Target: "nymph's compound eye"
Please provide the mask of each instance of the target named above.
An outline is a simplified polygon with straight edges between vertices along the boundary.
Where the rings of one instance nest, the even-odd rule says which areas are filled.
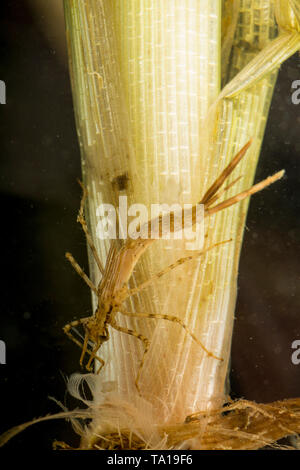
[[[127,283],[133,272],[136,264],[150,242],[155,241],[140,238],[136,240],[128,238],[119,250],[115,244],[111,244],[104,269],[101,262],[84,218],[84,206],[87,193],[83,186],[83,192],[78,219],[81,224],[91,250],[103,278],[97,288],[78,264],[69,252],[65,255],[77,272],[96,295],[98,299],[98,305],[94,315],[71,323],[64,328],[67,335],[78,345],[82,348],[80,364],[86,352],[90,355],[87,365],[89,371],[93,360],[97,359],[101,365],[99,373],[105,362],[96,355],[101,345],[109,339],[108,325],[118,331],[132,336],[143,342],[144,350],[135,381],[136,389],[140,393],[138,384],[141,373],[150,344],[150,340],[135,330],[118,325],[115,319],[115,314],[119,312],[127,316],[132,317],[161,319],[179,324],[208,355],[223,362],[223,358],[215,355],[210,351],[204,345],[181,319],[171,315],[127,312],[121,309],[125,299],[137,294],[168,272],[218,246],[231,241],[227,240],[216,243],[190,256],[182,257],[158,273],[151,276],[135,288],[127,289]],[[222,190],[223,185],[245,154],[251,143],[250,140],[235,156],[205,193],[200,202],[205,206],[205,212],[206,216],[212,215],[237,203],[275,182],[283,176],[284,171],[279,172],[244,191],[220,202],[216,203],[222,193],[234,185],[239,178],[230,183]],[[71,335],[70,328],[80,324],[84,327],[85,335],[79,340]],[[123,175],[120,179],[115,181],[121,191],[127,180]],[[163,218],[159,218],[159,234],[163,229]],[[148,220],[147,227],[152,226],[152,221]],[[87,351],[87,346],[92,342],[91,349]],[[185,210],[181,209],[181,216]]]

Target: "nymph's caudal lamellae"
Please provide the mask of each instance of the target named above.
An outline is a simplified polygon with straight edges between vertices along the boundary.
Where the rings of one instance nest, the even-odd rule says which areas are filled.
[[[109,2],[92,0],[85,3],[71,1],[65,2],[74,101],[82,153],[84,184],[89,190],[87,219],[92,238],[102,263],[106,266],[110,242],[96,239],[97,209],[102,202],[118,206],[119,195],[127,195],[128,205],[139,203],[149,208],[152,203],[196,204],[251,136],[253,141],[246,156],[224,184],[225,193],[207,209],[205,246],[209,247],[227,240],[233,240],[210,250],[198,258],[171,269],[154,282],[147,284],[149,278],[175,262],[192,254],[180,240],[161,240],[151,243],[135,265],[130,261],[118,280],[128,279],[131,293],[141,285],[148,286],[125,300],[121,311],[148,314],[141,318],[119,313],[115,316],[116,325],[141,335],[140,339],[108,326],[110,337],[101,347],[99,353],[105,364],[99,376],[104,387],[110,385],[126,403],[135,403],[137,375],[141,395],[154,410],[159,422],[183,422],[187,415],[203,410],[219,408],[226,399],[225,385],[228,369],[235,303],[238,262],[247,208],[247,199],[226,209],[221,200],[237,201],[235,195],[252,186],[278,66],[299,48],[298,19],[295,1],[258,0],[254,2],[206,0],[173,1],[131,0]],[[100,281],[99,269],[90,250],[90,278],[96,287]],[[214,359],[181,327],[185,324],[205,348],[223,361]],[[151,319],[150,315],[172,315],[182,323]],[[99,293],[93,295],[93,312],[97,311]],[[116,252],[124,254],[121,242]],[[149,347],[142,366],[144,350]]]
[[[205,352],[207,356],[219,361],[223,359],[207,349],[204,345],[192,332],[189,326],[182,321],[180,317],[164,313],[129,312],[124,309],[123,305],[126,299],[138,294],[170,271],[185,263],[198,258],[210,250],[226,242],[217,243],[193,254],[180,259],[133,289],[128,289],[127,284],[140,257],[155,240],[151,238],[151,231],[154,224],[150,221],[146,223],[146,238],[128,239],[118,251],[112,243],[105,267],[103,268],[98,256],[96,248],[88,231],[83,214],[84,203],[86,196],[85,189],[78,218],[86,235],[88,243],[98,265],[102,278],[97,288],[86,275],[69,252],[66,256],[77,272],[98,297],[98,304],[95,313],[90,317],[86,317],[72,322],[64,327],[65,333],[78,345],[82,348],[80,363],[82,365],[85,354],[89,355],[86,367],[88,371],[92,370],[93,361],[100,361],[100,366],[96,367],[98,374],[106,363],[97,354],[103,343],[109,340],[108,326],[120,332],[134,337],[142,342],[144,349],[135,381],[135,385],[140,394],[139,380],[150,344],[150,340],[135,330],[122,327],[116,320],[118,313],[131,317],[147,319],[164,320],[179,324]],[[204,207],[204,215],[209,216],[229,207],[271,184],[281,178],[285,174],[283,170],[257,184],[230,198],[216,204],[220,196],[219,191],[247,151],[251,142],[248,142],[239,152],[205,193],[200,202]],[[81,343],[72,333],[72,329],[80,325],[84,328],[84,339]],[[159,216],[157,224],[159,235],[162,236],[163,216]],[[168,214],[170,222],[170,230],[174,229],[174,223],[175,213]],[[191,221],[192,225],[196,225],[196,205],[192,209],[192,216]],[[181,219],[184,224],[183,214]],[[90,342],[93,346],[88,346]]]
[[[222,415],[222,407],[228,398],[227,378],[236,296],[238,265],[249,196],[273,181],[273,177],[245,192],[252,187],[278,67],[300,48],[300,0],[114,0],[64,1],[76,123],[82,152],[83,181],[88,193],[87,227],[81,217],[90,248],[90,274],[88,279],[70,255],[69,259],[93,292],[93,317],[69,323],[65,331],[72,336],[81,325],[87,334],[83,340],[73,336],[82,349],[81,361],[90,367],[99,349],[99,365],[105,364],[99,374],[85,377],[93,391],[93,401],[88,404],[93,420],[89,427],[81,431],[83,448],[206,448],[258,448],[299,429],[299,404],[297,400],[269,405],[257,405],[247,402],[231,404],[227,414]],[[214,247],[196,258],[182,240],[158,240],[148,245],[117,243],[110,252],[111,241],[97,239],[97,207],[107,203],[117,207],[121,195],[128,197],[128,206],[139,203],[149,208],[153,204],[195,204],[201,199],[206,206],[205,248]],[[231,175],[225,173],[220,198],[216,198],[222,172],[251,136],[253,140],[246,156]],[[81,380],[77,375],[70,383],[70,390],[78,399]],[[112,298],[103,305],[101,297],[106,292],[106,302],[112,290],[129,296]],[[108,275],[108,269],[124,257],[124,265]],[[193,257],[178,266],[175,260]],[[129,247],[137,255],[135,260],[129,257]],[[102,292],[101,276],[107,284]],[[186,417],[197,415],[187,423]]]

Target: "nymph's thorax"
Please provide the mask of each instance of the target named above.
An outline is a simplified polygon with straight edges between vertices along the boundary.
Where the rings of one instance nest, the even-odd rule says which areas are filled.
[[[120,290],[116,292],[110,292],[105,289],[101,290],[101,287],[99,290],[98,305],[96,310],[94,316],[100,329],[104,328],[108,324],[111,322],[111,319],[114,314],[117,313],[125,298],[127,294],[127,289],[125,288]]]
[[[108,301],[104,301],[101,299],[99,299],[98,305],[94,315],[93,318],[95,318],[95,321],[99,330],[103,330],[110,321],[111,315],[113,311],[113,305]]]
[[[100,283],[98,287],[98,308],[102,310],[103,312],[107,313],[111,308],[116,309],[121,305],[127,296],[127,289],[126,284],[123,283],[123,285],[118,287],[112,283],[106,282],[106,279],[103,279]]]

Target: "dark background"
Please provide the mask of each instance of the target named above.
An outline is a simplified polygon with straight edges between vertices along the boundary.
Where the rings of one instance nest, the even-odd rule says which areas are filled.
[[[34,11],[31,2],[1,1],[0,50],[1,54],[0,79],[5,81],[7,88],[7,105],[0,105],[1,276],[0,338],[6,342],[8,364],[0,366],[0,433],[12,426],[46,414],[58,412],[60,408],[47,397],[52,396],[73,408],[71,400],[66,395],[65,378],[78,369],[78,358],[73,345],[62,333],[63,325],[75,317],[81,317],[90,313],[90,292],[65,260],[64,254],[67,249],[87,268],[86,243],[76,219],[80,200],[80,190],[75,179],[81,175],[79,150],[74,121],[69,78],[66,64],[64,39],[58,42],[54,30],[45,35],[47,17]],[[282,66],[274,95],[256,179],[261,179],[282,168],[286,169],[286,179],[252,198],[240,263],[239,292],[234,333],[231,375],[231,395],[263,402],[300,396],[300,365],[296,366],[291,363],[291,343],[300,337],[299,251],[300,229],[299,211],[300,205],[300,170],[299,107],[291,103],[291,85],[293,80],[300,79],[300,59],[296,54]],[[70,424],[63,421],[49,421],[30,428],[9,443],[7,449],[50,449],[54,439],[77,443]]]

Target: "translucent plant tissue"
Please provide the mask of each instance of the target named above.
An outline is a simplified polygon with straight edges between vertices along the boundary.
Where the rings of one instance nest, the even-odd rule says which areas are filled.
[[[120,201],[126,201],[127,207],[144,207],[149,217],[153,204],[196,204],[242,147],[251,140],[247,153],[229,177],[221,201],[230,198],[252,186],[277,73],[279,66],[300,48],[300,0],[107,0],[65,0],[65,14],[71,77],[77,128],[82,157],[83,184],[88,193],[85,209],[88,228],[103,266],[107,263],[108,251],[113,244],[112,257],[126,242],[126,238],[101,240],[99,236],[99,208],[106,204],[120,209]],[[204,248],[218,246],[168,271],[126,301],[126,311],[145,314],[140,318],[119,313],[117,319],[120,330],[109,328],[109,340],[102,343],[98,355],[105,363],[99,374],[75,375],[69,381],[69,391],[89,407],[81,416],[92,418],[90,425],[79,427],[76,412],[69,412],[74,425],[82,437],[81,448],[222,449],[254,449],[273,444],[283,436],[299,432],[299,399],[260,405],[244,400],[230,402],[227,377],[236,298],[238,264],[249,197],[204,219]],[[133,289],[170,265],[202,248],[178,239],[160,239],[148,245],[129,280],[129,288]],[[102,275],[90,249],[90,277],[97,286]],[[87,401],[80,392],[84,380],[92,391],[93,399]],[[145,346],[142,338],[148,339],[149,348],[140,374],[139,369]],[[200,347],[181,325],[186,325],[206,348]],[[163,314],[179,318],[179,322],[155,318]],[[93,309],[97,308],[97,292],[93,292]],[[221,414],[226,402],[228,414]],[[135,385],[139,373],[139,391]],[[136,333],[126,335],[122,329]]]
[[[142,204],[150,210],[152,204],[195,204],[242,146],[251,138],[253,143],[229,183],[241,176],[226,194],[226,199],[252,185],[277,72],[281,63],[299,49],[299,2],[263,0],[220,1],[128,0],[110,2],[97,0],[87,2],[65,1],[66,20],[77,127],[81,146],[84,182],[89,192],[87,215],[92,236],[104,266],[110,242],[97,239],[97,209],[103,202],[118,206],[120,196],[126,196],[128,205]],[[118,315],[119,324],[149,339],[150,346],[140,378],[141,398],[137,393],[135,381],[144,346],[136,337],[110,329],[110,339],[101,347],[100,356],[106,362],[97,380],[100,395],[107,388],[127,407],[147,413],[152,424],[163,426],[182,422],[191,414],[220,408],[227,399],[226,383],[235,305],[238,262],[248,202],[246,200],[209,218],[205,225],[205,247],[229,239],[233,241],[171,271],[128,300],[128,311],[152,314],[168,313],[181,319],[205,345],[208,350],[223,358],[220,362],[207,355],[178,324],[146,317],[138,319]],[[138,285],[179,258],[189,255],[185,240],[159,240],[150,246],[136,265],[131,287]],[[90,264],[93,282],[99,282],[99,271],[90,255]],[[104,434],[108,431],[99,416],[95,429],[99,426]]]

